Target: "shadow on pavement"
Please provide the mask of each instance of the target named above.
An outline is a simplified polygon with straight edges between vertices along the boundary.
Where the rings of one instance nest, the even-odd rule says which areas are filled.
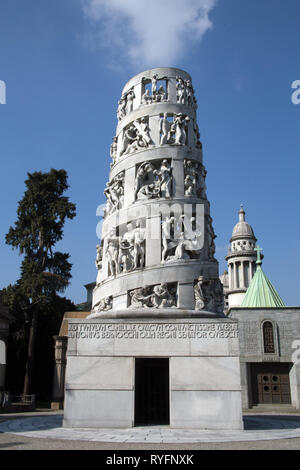
[[[300,428],[300,416],[276,415],[277,416],[271,415],[263,415],[259,416],[243,416],[244,426],[244,430],[253,430],[290,429]]]

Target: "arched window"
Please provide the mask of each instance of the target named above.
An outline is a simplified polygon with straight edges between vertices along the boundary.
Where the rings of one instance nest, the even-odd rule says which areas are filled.
[[[273,326],[271,322],[270,321],[266,321],[263,325],[263,335],[264,353],[268,353],[270,354],[275,353],[275,348],[274,335]]]

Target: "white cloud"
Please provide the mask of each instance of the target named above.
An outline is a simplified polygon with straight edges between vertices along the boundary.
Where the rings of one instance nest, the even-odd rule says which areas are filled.
[[[201,41],[203,35],[213,26],[208,16],[218,0],[81,0],[84,13],[91,21],[93,28],[93,41],[102,47],[108,47],[114,56],[123,61],[128,60],[132,63],[142,66],[153,67],[176,65],[176,61],[182,57],[192,42]]]

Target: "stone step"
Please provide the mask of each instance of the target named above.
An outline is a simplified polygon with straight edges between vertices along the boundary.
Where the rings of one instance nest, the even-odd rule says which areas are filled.
[[[243,410],[244,413],[248,413],[273,412],[294,413],[300,413],[300,410],[290,404],[256,404],[258,405],[254,405],[250,408]]]

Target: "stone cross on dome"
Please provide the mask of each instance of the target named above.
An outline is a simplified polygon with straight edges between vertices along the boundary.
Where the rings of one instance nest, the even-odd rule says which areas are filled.
[[[254,249],[255,252],[256,250],[257,254],[257,259],[256,264],[258,265],[262,264],[261,255],[261,251],[263,251],[263,250],[258,244]]]

